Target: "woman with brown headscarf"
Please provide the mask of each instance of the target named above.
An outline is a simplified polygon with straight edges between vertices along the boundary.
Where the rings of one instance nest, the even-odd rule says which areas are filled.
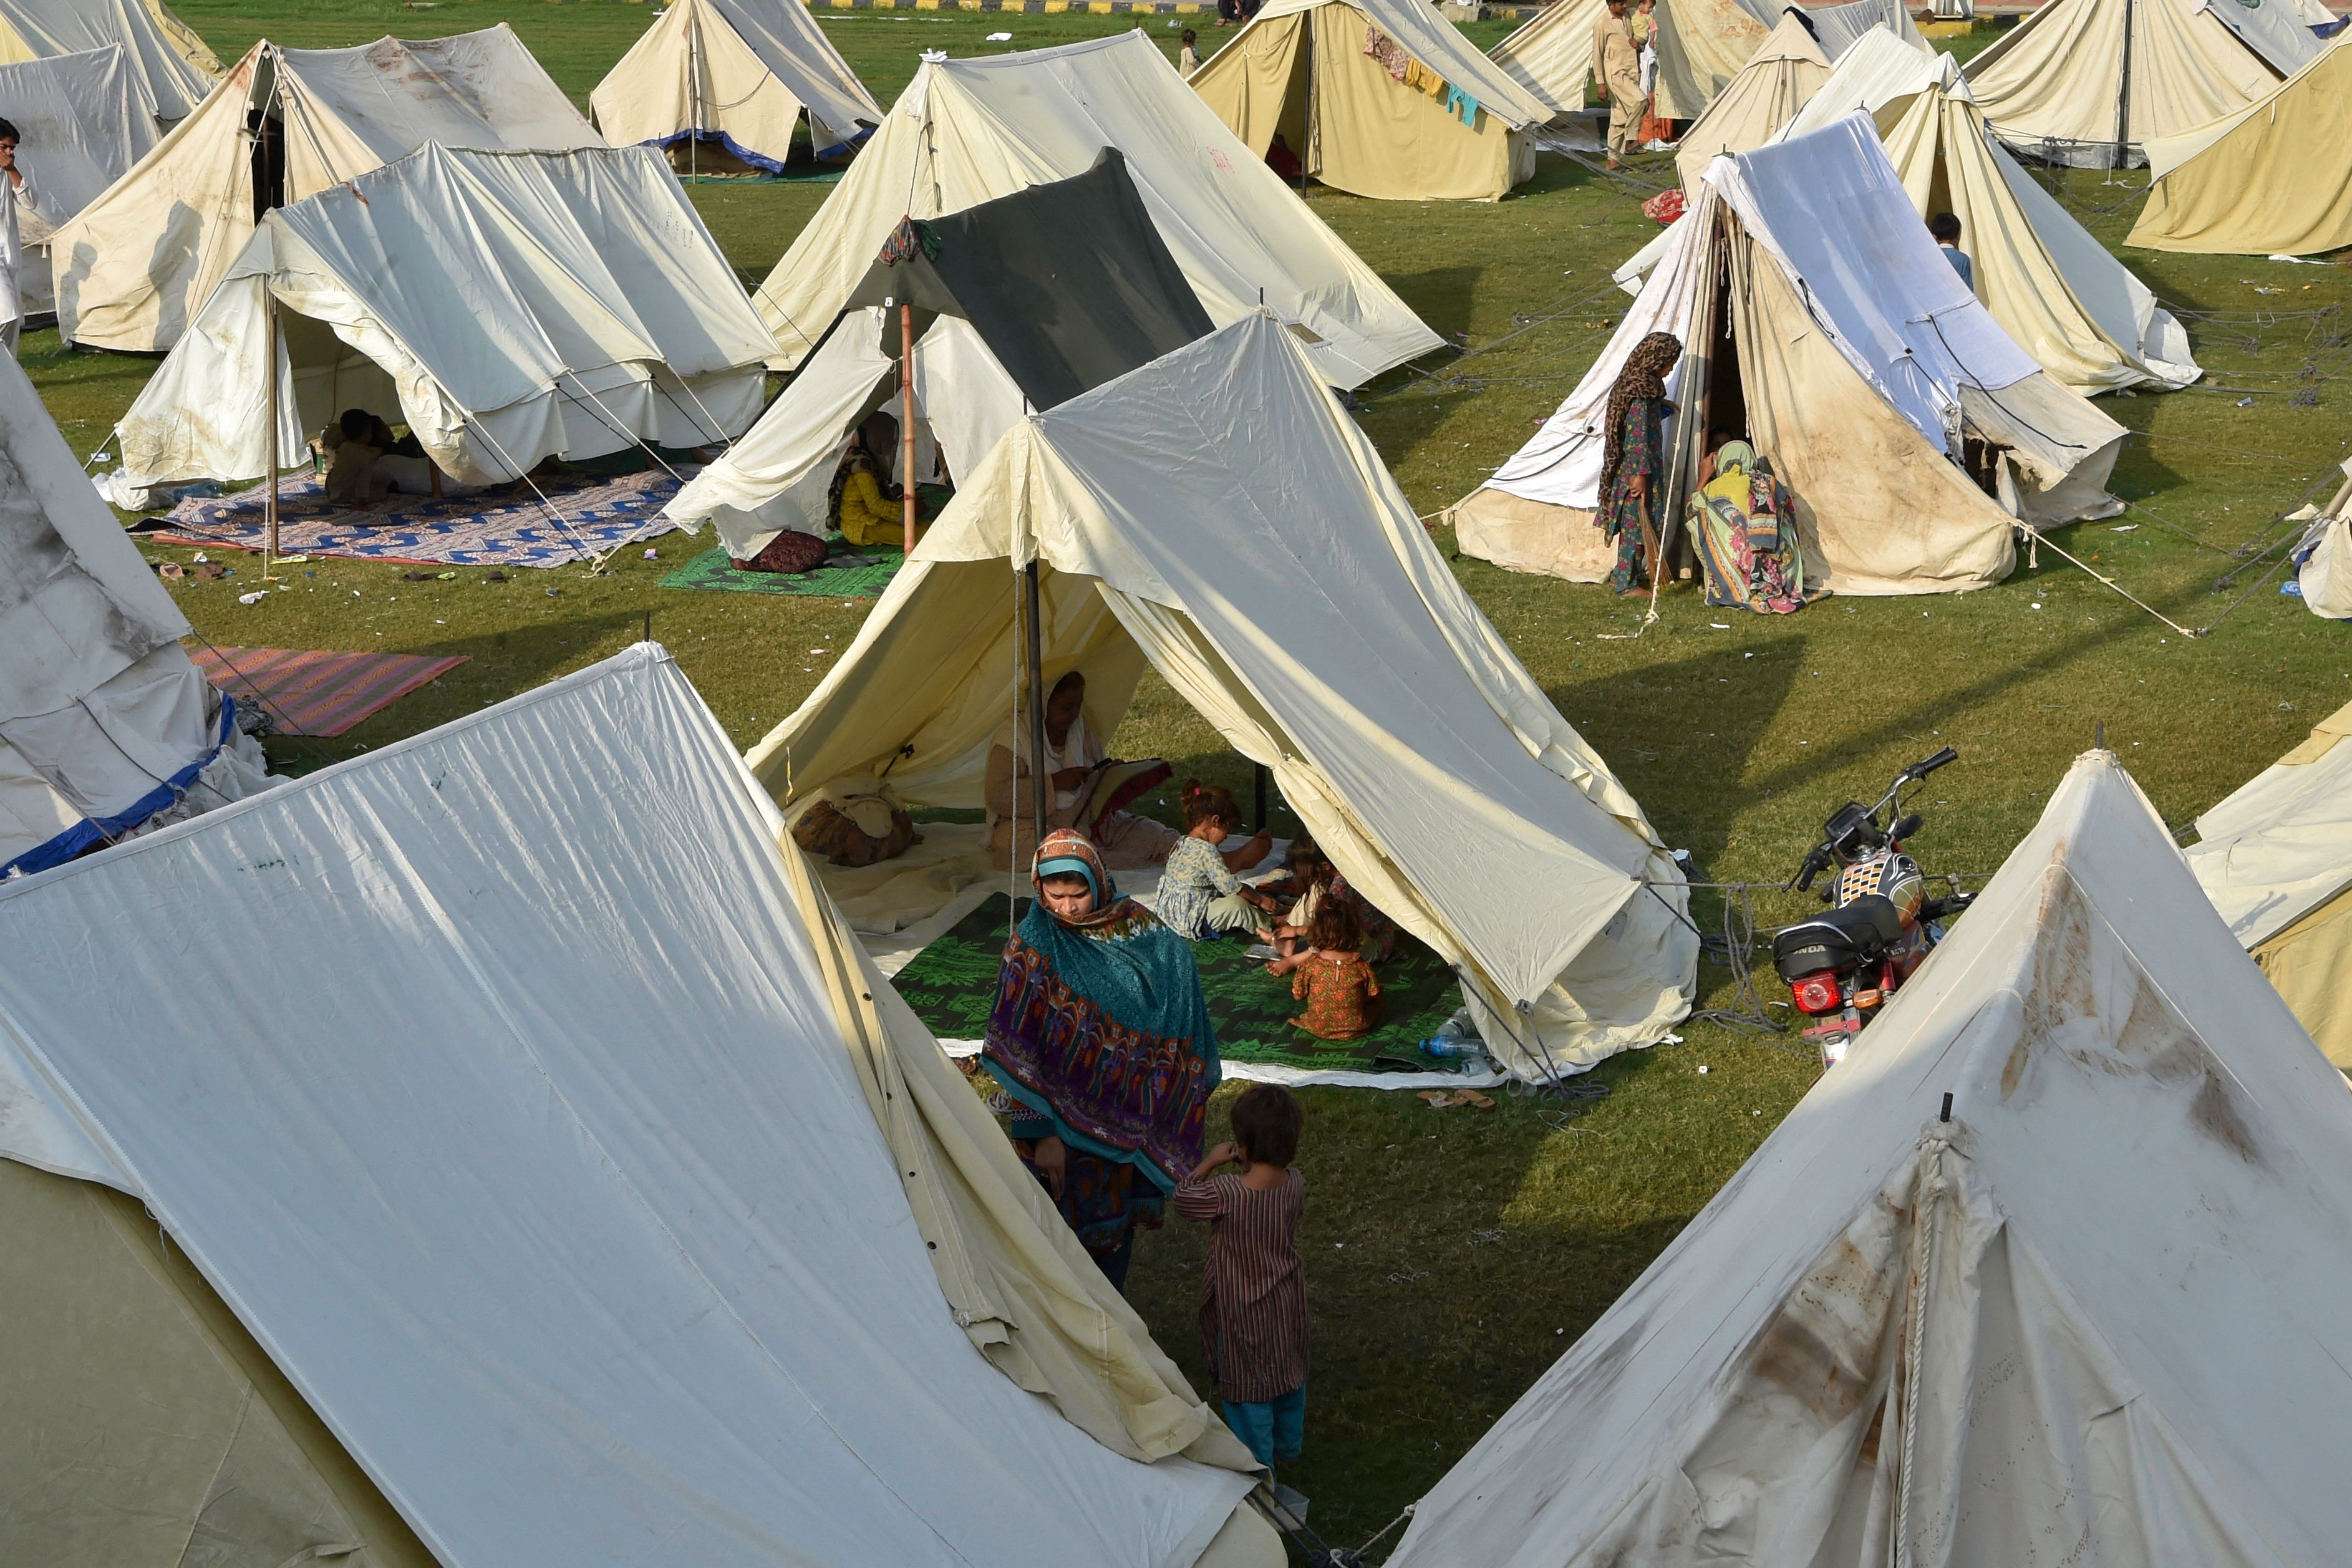
[[[1666,397],[1663,378],[1673,370],[1684,349],[1673,333],[1658,331],[1646,335],[1632,351],[1610,394],[1605,418],[1605,447],[1594,522],[1618,542],[1617,560],[1610,582],[1622,596],[1645,594],[1659,546],[1654,520],[1660,503],[1652,491],[1664,478],[1666,455],[1662,425],[1675,405]]]

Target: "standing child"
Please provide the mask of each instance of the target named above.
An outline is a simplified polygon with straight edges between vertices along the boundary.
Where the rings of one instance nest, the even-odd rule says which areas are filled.
[[[1235,873],[1262,860],[1271,847],[1271,837],[1264,830],[1230,852],[1218,848],[1241,826],[1242,815],[1230,791],[1221,786],[1203,786],[1193,779],[1186,784],[1181,795],[1189,830],[1168,855],[1154,910],[1163,924],[1192,942],[1206,941],[1232,931],[1254,931],[1264,940],[1271,940],[1270,925],[1257,911],[1275,908],[1276,900],[1241,884]]]
[[[1196,34],[1194,29],[1188,27],[1181,31],[1179,62],[1180,73],[1187,77],[1199,68],[1200,62],[1196,50]]]
[[[1233,1141],[1213,1148],[1171,1197],[1180,1216],[1211,1222],[1200,1310],[1204,1352],[1215,1378],[1226,1421],[1262,1465],[1289,1464],[1301,1455],[1308,1348],[1307,1302],[1295,1235],[1303,1212],[1304,1177],[1292,1167],[1304,1119],[1295,1097],[1277,1085],[1254,1084],[1235,1101],[1232,1113]],[[1208,1173],[1231,1162],[1246,1166],[1241,1174]]]
[[[1373,970],[1361,955],[1362,931],[1352,909],[1339,899],[1326,897],[1318,905],[1308,926],[1312,951],[1304,954],[1293,975],[1293,996],[1306,1006],[1290,1023],[1322,1039],[1343,1040],[1360,1037],[1377,1026],[1381,1011],[1379,984]]]

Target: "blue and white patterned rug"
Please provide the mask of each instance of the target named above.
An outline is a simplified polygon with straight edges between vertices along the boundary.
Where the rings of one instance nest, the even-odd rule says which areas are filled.
[[[464,498],[393,496],[366,508],[338,507],[325,500],[321,478],[307,473],[280,479],[278,552],[466,565],[552,566],[594,558],[630,540],[653,538],[677,528],[659,514],[681,485],[667,472],[649,470],[629,475],[556,474],[535,477],[545,503],[528,483],[505,486]],[[265,532],[265,486],[234,495],[183,500],[163,518],[160,539],[259,551]]]

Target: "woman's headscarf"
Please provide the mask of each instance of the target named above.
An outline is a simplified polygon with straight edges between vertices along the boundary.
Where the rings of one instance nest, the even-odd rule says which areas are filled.
[[[983,1047],[982,1064],[1013,1099],[1051,1122],[1064,1143],[1105,1159],[1129,1163],[1162,1193],[1171,1192],[1201,1159],[1206,1101],[1221,1077],[1217,1047],[1192,946],[1134,900],[1120,897],[1095,846],[1083,834],[1061,828],[1041,839],[1033,857],[1033,885],[1048,876],[1084,875],[1096,889],[1095,907],[1087,915],[1064,918],[1034,900],[1005,948]]]
[[[1604,454],[1599,486],[1600,504],[1605,506],[1622,459],[1625,413],[1635,400],[1645,399],[1665,400],[1664,375],[1670,373],[1683,353],[1682,342],[1672,333],[1654,331],[1639,342],[1632,351],[1610,393],[1606,413]]]
[[[1716,457],[1716,472],[1718,476],[1736,470],[1745,473],[1751,469],[1756,459],[1753,447],[1744,440],[1733,439],[1725,442],[1717,450]]]
[[[1057,828],[1048,833],[1037,845],[1033,858],[1032,882],[1042,908],[1044,903],[1043,881],[1053,876],[1079,875],[1087,882],[1093,896],[1091,910],[1085,916],[1070,917],[1046,910],[1052,920],[1076,930],[1097,924],[1117,912],[1117,906],[1126,902],[1117,893],[1116,886],[1096,847],[1082,834],[1071,828]]]

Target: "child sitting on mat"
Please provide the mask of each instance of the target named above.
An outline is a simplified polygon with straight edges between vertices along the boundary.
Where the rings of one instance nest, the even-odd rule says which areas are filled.
[[[1286,914],[1272,927],[1273,942],[1278,955],[1267,964],[1268,973],[1278,976],[1289,974],[1312,952],[1308,942],[1308,926],[1336,872],[1311,838],[1303,834],[1291,844],[1286,857],[1286,875],[1278,884],[1266,885],[1264,890],[1292,901]]]
[[[1171,1196],[1178,1215],[1211,1223],[1199,1310],[1205,1355],[1216,1382],[1226,1422],[1262,1465],[1289,1464],[1301,1455],[1308,1347],[1308,1308],[1295,1234],[1303,1212],[1304,1177],[1292,1167],[1304,1119],[1295,1097],[1279,1086],[1260,1083],[1244,1089],[1232,1109],[1233,1141],[1214,1147]],[[1211,1176],[1210,1173],[1231,1162],[1246,1165],[1243,1173]]]
[[[1333,1040],[1353,1039],[1368,1033],[1379,1024],[1381,994],[1375,972],[1360,954],[1363,939],[1360,924],[1349,903],[1328,895],[1320,900],[1308,927],[1312,950],[1301,955],[1293,976],[1293,998],[1306,1003],[1302,1013],[1289,1022],[1319,1038]]]
[[[1271,941],[1269,924],[1258,911],[1274,910],[1276,900],[1254,889],[1244,887],[1234,873],[1262,861],[1271,847],[1271,836],[1264,829],[1231,852],[1218,848],[1242,823],[1242,815],[1230,791],[1188,779],[1181,796],[1188,826],[1187,833],[1168,854],[1155,910],[1162,923],[1192,942],[1206,941],[1237,930],[1255,932],[1261,941]]]

